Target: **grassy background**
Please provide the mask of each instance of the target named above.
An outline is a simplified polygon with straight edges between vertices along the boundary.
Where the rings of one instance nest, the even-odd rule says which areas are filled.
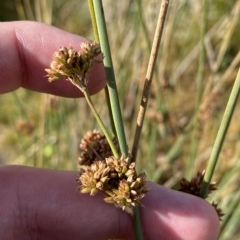
[[[207,28],[205,36],[206,58],[204,62],[203,83],[203,96],[198,110],[200,122],[191,124],[196,112],[196,99],[199,93],[197,86],[198,59],[201,48],[200,37],[202,1],[183,1],[171,1],[161,47],[142,135],[138,159],[138,169],[147,173],[148,179],[156,181],[170,188],[177,188],[179,179],[184,176],[190,179],[199,170],[203,170],[206,166],[232,86],[238,70],[240,58],[239,44],[240,28],[240,0],[223,1],[222,0],[208,1]],[[87,130],[98,127],[84,100],[61,98],[20,89],[12,93],[0,95],[0,164],[22,164],[32,166],[62,169],[77,169],[78,146],[81,138]],[[128,142],[131,148],[134,133],[137,114],[153,37],[160,5],[160,1],[154,0],[115,1],[105,0],[104,4],[110,42]],[[239,217],[240,213],[240,180],[239,176],[240,168],[240,107],[238,103],[223,147],[214,177],[219,189],[210,196],[209,200],[217,202],[226,214],[223,218],[220,239],[240,239]],[[65,30],[94,39],[88,10],[87,1],[67,0],[0,0],[0,21],[25,20],[34,20],[51,24]],[[92,98],[105,123],[109,126],[109,120],[103,91]]]

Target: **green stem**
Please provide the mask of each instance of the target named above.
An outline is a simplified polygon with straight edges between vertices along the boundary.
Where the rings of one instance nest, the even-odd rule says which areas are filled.
[[[96,43],[100,44],[99,36],[98,32],[96,19],[95,14],[93,2],[93,0],[88,0],[89,11],[90,11],[91,20],[94,32],[94,36]],[[109,95],[108,88],[106,85],[104,89],[105,91],[105,95],[107,103],[110,119],[111,126],[114,136],[117,136],[115,127],[112,113],[111,108],[110,100]]]
[[[69,81],[79,89],[84,95],[87,102],[97,121],[105,136],[110,146],[113,153],[114,157],[118,159],[120,158],[119,154],[111,137],[107,129],[102,121],[95,108],[92,102],[87,88],[85,89],[77,83],[71,80],[73,79],[69,78]]]
[[[135,233],[136,240],[144,240],[143,234],[141,226],[141,221],[139,208],[138,207],[134,207],[133,222]]]
[[[210,158],[206,171],[203,182],[200,192],[200,197],[205,198],[206,198],[211,180],[214,172],[215,167],[217,163],[220,152],[227,132],[236,104],[239,95],[240,89],[240,69],[239,69],[233,88],[227,104],[219,130],[216,138]]]
[[[93,26],[94,36],[96,43],[97,43],[101,42],[99,41],[99,37],[98,32],[96,19],[94,9],[93,0],[88,0],[88,4],[91,18],[92,26]]]
[[[124,128],[123,123],[120,106],[117,89],[113,66],[108,38],[106,25],[105,21],[103,8],[101,0],[93,0],[94,6],[95,15],[97,22],[98,31],[100,42],[100,44],[103,56],[103,61],[107,78],[107,84],[110,98],[111,108],[113,116],[114,124],[116,129],[117,135],[118,140],[121,151],[121,153],[125,155],[126,157],[128,154],[128,149]]]
[[[111,55],[106,26],[102,2],[101,0],[94,0],[94,8],[95,14],[97,21],[98,31],[100,40],[100,44],[103,55],[103,61],[107,78],[107,83],[110,99],[112,113],[113,115],[114,123],[120,148],[121,149],[121,153],[127,156],[128,154],[128,148],[124,129],[119,100],[114,72]],[[143,236],[141,224],[139,211],[138,207],[134,207],[134,214],[133,218],[135,235],[137,240],[144,240]]]
[[[107,129],[102,121],[95,108],[93,104],[92,103],[90,96],[87,90],[87,89],[84,91],[82,91],[85,97],[87,102],[95,117],[105,136],[110,146],[113,153],[114,157],[118,159],[120,158],[119,154],[111,137]]]
[[[113,115],[111,109],[111,103],[109,95],[108,87],[106,85],[104,89],[105,91],[105,95],[108,108],[109,115],[110,119],[111,129],[112,129],[112,133],[116,138],[117,134],[116,129],[114,123]]]

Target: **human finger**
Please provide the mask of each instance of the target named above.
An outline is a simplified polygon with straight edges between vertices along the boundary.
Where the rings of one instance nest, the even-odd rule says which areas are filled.
[[[62,46],[69,47],[70,43],[77,51],[80,47],[80,43],[88,41],[86,38],[64,31],[52,26],[36,22],[26,21],[18,21],[14,22],[0,22],[0,36],[1,40],[0,47],[0,93],[5,93],[16,90],[20,87],[23,87],[30,90],[68,97],[79,97],[83,95],[79,90],[68,81],[60,80],[49,84],[46,74],[45,69],[49,67],[54,52],[58,50]],[[102,89],[105,85],[105,76],[103,64],[95,64],[90,74],[88,87],[91,94],[95,93]]]
[[[10,166],[5,166],[0,168],[0,193],[1,218],[0,221],[0,239],[14,239],[13,234],[20,239],[24,239],[30,235],[36,238],[48,240],[75,239],[85,239],[83,240],[117,238],[130,240],[134,238],[131,216],[122,210],[104,202],[102,194],[98,194],[93,197],[85,194],[81,194],[76,191],[76,185],[74,181],[76,177],[76,172],[39,169],[26,167]],[[168,189],[153,183],[147,183],[152,190],[143,198],[143,203],[146,207],[140,208],[143,230],[145,238],[149,240],[165,239],[178,240],[182,239],[201,240],[216,240],[219,232],[219,223],[217,215],[212,206],[202,199],[186,194]]]

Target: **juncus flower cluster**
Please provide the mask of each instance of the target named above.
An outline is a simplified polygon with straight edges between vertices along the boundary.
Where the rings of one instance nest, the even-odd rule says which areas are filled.
[[[86,91],[88,80],[88,74],[92,68],[95,63],[102,61],[95,59],[101,52],[100,47],[94,42],[90,43],[81,43],[81,50],[76,52],[70,44],[69,48],[64,47],[60,47],[58,51],[54,53],[53,59],[50,65],[50,69],[45,69],[48,74],[47,75],[49,82],[55,81],[62,78],[65,78],[69,80],[82,91]]]
[[[121,208],[132,215],[133,215],[133,207],[142,205],[140,201],[148,190],[145,186],[146,181],[146,177],[144,173],[136,174],[135,163],[129,164],[129,158],[123,156],[119,159],[113,156],[112,149],[109,144],[111,140],[118,153],[119,151],[119,147],[116,139],[107,139],[97,131],[89,131],[83,138],[80,145],[81,152],[79,160],[80,170],[77,180],[79,186],[78,189],[81,193],[90,193],[90,195],[94,195],[98,192],[102,192],[105,196],[104,200],[109,203]],[[50,66],[50,69],[46,69],[48,78],[50,82],[57,80],[61,78],[66,78],[83,92],[95,116],[100,123],[101,121],[91,101],[87,90],[88,78],[89,73],[95,63],[101,62],[95,58],[100,54],[101,51],[99,46],[93,42],[94,43],[81,43],[81,51],[75,51],[71,45],[69,48],[61,47],[58,51],[54,53],[53,59]]]
[[[119,160],[112,156],[105,159],[96,161],[90,165],[85,165],[81,166],[80,174],[78,176],[77,181],[79,185],[79,191],[82,193],[90,193],[90,195],[94,195],[98,192],[102,192],[105,196],[104,200],[109,203],[113,204],[117,207],[121,208],[132,215],[133,213],[133,207],[138,206],[142,206],[140,201],[149,190],[149,189],[145,187],[146,180],[145,179],[146,177],[144,173],[137,175],[135,167],[135,163],[128,164],[129,159],[122,156]]]

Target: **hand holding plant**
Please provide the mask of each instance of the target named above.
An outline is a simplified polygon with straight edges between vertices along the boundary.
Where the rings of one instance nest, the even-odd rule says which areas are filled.
[[[79,194],[73,181],[78,172],[71,171],[49,170],[15,166],[1,166],[0,171],[0,210],[1,214],[0,225],[0,239],[12,240],[15,236],[19,239],[24,239],[30,236],[47,240],[74,239],[99,239],[117,238],[124,239],[134,239],[130,215],[104,202],[100,194],[93,197],[83,194]],[[13,22],[9,23],[1,23],[2,40],[0,46],[1,54],[0,69],[6,69],[0,73],[2,79],[0,93],[7,93],[21,87],[41,92],[48,92],[56,95],[72,97],[81,96],[81,92],[66,81],[48,84],[44,76],[44,69],[48,67],[53,52],[61,46],[68,46],[69,42],[75,47],[79,46],[79,42],[87,41],[80,37],[43,24],[32,22]],[[143,231],[146,239],[152,240],[163,239],[204,239],[208,240],[216,239],[219,231],[218,217],[211,205],[200,199],[190,195],[168,189],[156,184],[148,182],[147,187],[152,189],[141,202],[145,207],[141,208],[141,215],[143,219]],[[89,90],[92,94],[104,86],[104,76],[102,64],[95,64],[90,76]],[[43,57],[39,58],[34,55],[41,49]],[[21,71],[26,73],[27,78],[23,81]],[[24,65],[21,59],[17,58],[18,54],[24,56]],[[27,41],[32,38],[36,41]],[[12,54],[8,53],[10,48]],[[22,64],[22,69],[18,68]]]

